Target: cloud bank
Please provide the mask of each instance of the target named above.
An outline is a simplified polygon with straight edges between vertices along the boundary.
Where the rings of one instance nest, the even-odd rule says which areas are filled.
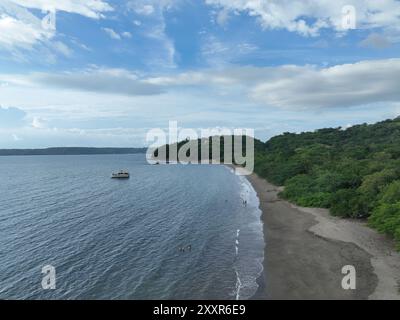
[[[202,87],[206,86],[215,88],[221,92],[227,90],[232,92],[240,90],[254,101],[265,106],[289,109],[324,108],[356,106],[381,102],[400,102],[400,59],[379,60],[363,61],[352,64],[346,64],[323,68],[311,65],[305,66],[285,65],[277,67],[237,67],[216,71],[212,71],[184,73],[173,77],[162,77],[147,79],[149,83],[170,87],[178,86]]]
[[[54,88],[81,91],[94,92],[100,94],[118,94],[130,96],[138,96],[157,95],[163,93],[163,88],[159,86],[146,82],[141,79],[134,73],[130,71],[122,69],[117,69],[92,67],[82,72],[68,72],[55,74],[45,73],[34,73],[29,76],[27,80],[33,85],[40,84],[48,88]]]
[[[345,6],[352,5],[356,10],[356,16],[357,28],[367,29],[378,28],[382,28],[388,31],[400,33],[400,8],[398,0],[334,0],[267,0],[205,0],[207,4],[215,6],[226,13],[226,10],[238,13],[245,13],[258,19],[262,27],[266,29],[285,29],[291,32],[296,32],[305,36],[317,36],[322,29],[327,28],[333,29],[339,32],[344,32],[342,23],[343,15],[342,11]]]
[[[299,66],[293,65],[286,65],[274,67],[256,67],[252,66],[234,67],[230,66],[219,70],[209,70],[178,73],[168,76],[142,76],[135,72],[124,69],[103,68],[96,66],[91,66],[83,71],[52,73],[31,73],[27,75],[14,75],[0,74],[0,81],[10,87],[37,87],[58,90],[58,89],[105,94],[129,96],[155,96],[165,93],[174,93],[192,92],[192,94],[208,94],[216,97],[225,96],[229,101],[229,96],[234,97],[239,93],[250,102],[261,106],[297,110],[302,109],[346,107],[357,106],[383,102],[400,102],[400,59],[368,60],[350,64],[345,64],[328,67],[323,67],[312,65]]]

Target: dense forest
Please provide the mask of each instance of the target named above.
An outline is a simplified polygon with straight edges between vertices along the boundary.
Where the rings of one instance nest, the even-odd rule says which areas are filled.
[[[275,184],[286,186],[280,196],[301,206],[329,208],[333,215],[344,217],[359,218],[367,218],[370,226],[395,238],[400,250],[400,117],[393,120],[389,120],[371,125],[364,124],[351,127],[347,129],[337,128],[324,129],[300,134],[287,133],[274,137],[264,144],[256,142],[255,172]]]

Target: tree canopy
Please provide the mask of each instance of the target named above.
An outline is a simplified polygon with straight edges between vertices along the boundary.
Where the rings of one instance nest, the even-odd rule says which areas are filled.
[[[395,238],[400,248],[400,117],[393,120],[388,120],[372,125],[363,124],[354,126],[347,129],[337,128],[324,129],[299,134],[287,133],[274,137],[262,145],[257,144],[255,167],[256,173],[273,183],[285,186],[281,196],[301,206],[330,208],[332,214],[343,217],[360,218],[367,218],[372,227]]]

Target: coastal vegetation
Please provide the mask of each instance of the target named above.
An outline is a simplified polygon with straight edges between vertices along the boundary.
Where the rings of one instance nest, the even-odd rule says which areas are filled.
[[[329,128],[297,134],[293,133],[286,133],[272,138],[265,143],[259,140],[254,139],[255,157],[255,172],[260,176],[277,185],[285,187],[280,196],[300,206],[328,208],[333,215],[345,218],[366,219],[371,227],[394,238],[400,250],[400,117],[371,125],[365,124],[357,125],[347,128]],[[200,156],[200,148],[206,139],[211,145],[211,138],[189,142],[198,146]],[[223,161],[225,137],[220,137],[221,147],[220,160]],[[190,141],[186,140],[178,143],[178,150]],[[243,154],[245,151],[245,140],[243,136]],[[166,145],[161,148],[166,148],[167,154],[170,146]],[[212,153],[210,148],[209,156],[211,159]]]
[[[388,120],[370,125],[364,124],[356,125],[346,129],[340,128],[323,129],[299,134],[287,133],[274,137],[264,144],[256,143],[255,170],[258,175],[265,178],[271,182],[285,187],[280,196],[301,206],[329,208],[332,214],[341,217],[368,219],[369,225],[381,232],[389,235],[395,239],[400,250],[400,117],[393,120]]]

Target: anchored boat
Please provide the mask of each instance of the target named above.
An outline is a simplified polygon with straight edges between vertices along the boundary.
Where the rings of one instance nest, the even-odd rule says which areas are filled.
[[[122,170],[117,173],[112,173],[112,177],[110,178],[117,179],[129,179],[130,177],[130,175],[128,171],[124,171]]]

